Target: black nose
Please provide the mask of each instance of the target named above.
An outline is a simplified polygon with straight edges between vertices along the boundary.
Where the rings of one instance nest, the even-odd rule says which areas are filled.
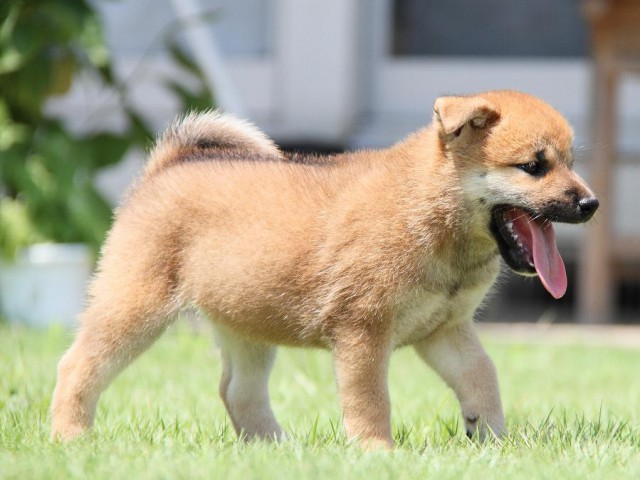
[[[599,206],[599,201],[594,197],[592,198],[585,198],[581,199],[578,203],[582,214],[585,220],[589,219],[595,212]]]

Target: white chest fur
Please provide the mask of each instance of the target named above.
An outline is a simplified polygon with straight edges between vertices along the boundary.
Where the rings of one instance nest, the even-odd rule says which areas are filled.
[[[481,303],[491,285],[491,282],[482,284],[450,294],[431,292],[424,289],[416,289],[406,296],[400,303],[395,317],[393,335],[394,343],[396,347],[415,343],[426,338],[439,327],[444,324],[471,320],[475,311]]]

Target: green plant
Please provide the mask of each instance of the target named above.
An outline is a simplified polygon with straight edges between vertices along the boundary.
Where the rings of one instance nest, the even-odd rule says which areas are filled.
[[[151,135],[143,120],[127,101],[127,84],[115,77],[97,13],[86,0],[5,0],[0,6],[0,254],[11,259],[19,248],[37,242],[85,242],[97,250],[111,222],[111,207],[94,186],[93,179],[97,170],[120,161],[131,146],[146,146]],[[120,132],[96,132],[80,135],[70,132],[62,121],[46,114],[45,105],[50,97],[66,93],[71,86],[74,76],[81,72],[92,74],[102,85],[118,94],[127,127]],[[167,81],[167,87],[181,99],[183,109],[211,107],[214,100],[198,67],[179,44],[174,28],[164,39],[165,46],[177,66],[192,74],[199,82],[195,92],[177,82]]]
[[[95,72],[107,86],[115,84],[97,16],[88,3],[82,0],[62,2],[58,1],[5,1],[0,8],[0,85],[2,96],[0,102],[0,249],[5,257],[12,257],[19,247],[38,241],[85,242],[97,248],[110,222],[110,206],[93,186],[93,174],[97,169],[119,161],[133,140],[145,133],[131,129],[121,134],[101,133],[77,136],[68,131],[61,121],[47,116],[44,107],[49,97],[67,92],[76,73],[81,70]]]

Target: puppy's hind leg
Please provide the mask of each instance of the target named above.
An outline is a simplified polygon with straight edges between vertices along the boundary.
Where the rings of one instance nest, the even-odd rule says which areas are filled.
[[[74,342],[58,364],[58,375],[51,406],[52,420],[52,437],[65,440],[72,439],[80,435],[92,425],[99,396],[117,374],[156,340],[173,318],[169,313],[166,300],[151,288],[145,289],[126,281],[125,275],[115,277],[115,272],[103,272],[93,283],[94,297],[80,317],[80,327]]]
[[[268,383],[270,374],[275,358],[276,350],[274,346],[257,343],[244,339],[226,328],[215,325],[216,337],[221,351],[223,363],[223,370],[220,386],[220,394],[236,431],[239,436],[247,440],[259,439],[270,440],[280,440],[283,436],[282,430],[275,418],[269,402]]]

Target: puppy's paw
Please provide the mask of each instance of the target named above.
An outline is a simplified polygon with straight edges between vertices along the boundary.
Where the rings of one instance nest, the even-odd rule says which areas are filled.
[[[58,441],[67,442],[74,440],[83,436],[87,434],[90,430],[87,426],[80,424],[75,424],[71,423],[66,425],[54,424],[52,427],[50,438],[54,441]]]
[[[363,439],[359,440],[361,447],[366,451],[383,451],[390,450],[394,448],[394,444],[393,440],[384,438],[370,438],[368,439]]]
[[[501,411],[492,415],[483,416],[474,412],[463,414],[465,426],[466,434],[468,438],[478,438],[482,441],[489,439],[500,439],[505,435],[506,431],[504,417]]]

